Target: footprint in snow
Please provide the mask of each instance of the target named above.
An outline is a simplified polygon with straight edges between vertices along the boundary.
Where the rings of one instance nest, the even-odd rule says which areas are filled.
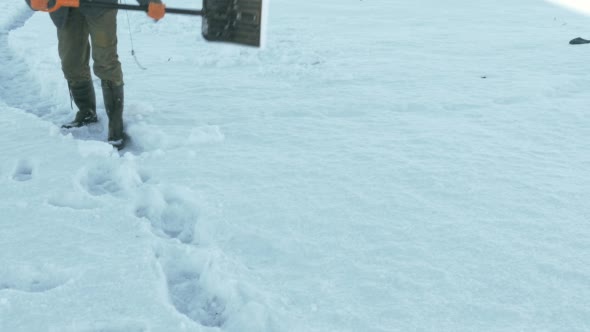
[[[199,261],[194,255],[184,255],[176,257],[177,255],[169,253],[163,257],[159,257],[161,266],[166,277],[167,287],[170,301],[177,310],[177,311],[203,326],[212,327],[221,327],[227,320],[227,307],[226,302],[214,289],[214,280],[218,279],[211,275],[211,271],[206,267],[211,264],[203,260]]]
[[[17,163],[12,176],[13,180],[22,182],[31,180],[33,178],[34,166],[31,160],[22,159],[17,162]]]
[[[221,327],[226,320],[225,313],[225,302],[213,294],[208,293],[202,286],[199,281],[200,275],[192,270],[172,273],[168,272],[167,277],[167,283],[170,299],[175,308],[181,313],[204,326],[213,327]]]
[[[33,266],[29,265],[19,266],[9,266],[4,266],[0,273],[0,291],[5,290],[14,290],[35,293],[45,292],[58,287],[64,284],[69,280],[65,272],[50,266]]]
[[[156,189],[152,188],[141,195],[135,209],[135,215],[139,218],[145,218],[149,220],[156,235],[177,239],[183,243],[192,243],[194,239],[195,228],[198,218],[198,210],[195,203],[191,202],[192,192],[182,189],[170,190],[164,193]]]
[[[100,196],[110,194],[114,194],[132,189],[142,184],[145,179],[135,169],[133,165],[129,164],[120,164],[115,161],[107,160],[83,168],[78,173],[77,180],[81,187],[92,196]]]

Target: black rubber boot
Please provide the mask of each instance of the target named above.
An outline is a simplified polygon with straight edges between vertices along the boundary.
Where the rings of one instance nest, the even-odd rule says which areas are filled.
[[[88,124],[98,122],[96,111],[96,100],[94,88],[92,81],[77,81],[75,82],[68,82],[69,89],[74,102],[78,108],[78,111],[73,121],[62,125],[62,128],[75,128],[84,126]]]
[[[109,143],[119,150],[124,149],[127,138],[126,134],[124,132],[123,118],[124,100],[124,93],[123,84],[117,85],[110,81],[103,80],[101,84],[103,93],[105,107],[109,120],[109,126],[108,139]]]

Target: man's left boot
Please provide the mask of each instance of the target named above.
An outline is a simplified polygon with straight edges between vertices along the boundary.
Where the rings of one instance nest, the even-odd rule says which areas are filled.
[[[111,145],[119,150],[124,148],[127,140],[127,136],[124,132],[123,118],[124,100],[124,93],[123,84],[116,85],[111,81],[103,80],[101,83],[105,107],[109,122],[108,141]]]
[[[70,94],[78,109],[74,120],[62,125],[64,129],[78,128],[92,123],[96,123],[98,120],[96,112],[96,101],[94,88],[92,80],[86,81],[68,81],[68,85]]]

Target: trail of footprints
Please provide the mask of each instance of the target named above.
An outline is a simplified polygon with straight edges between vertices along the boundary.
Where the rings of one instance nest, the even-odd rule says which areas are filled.
[[[150,223],[153,234],[159,238],[162,246],[155,254],[165,276],[169,299],[179,313],[204,326],[211,327],[221,327],[227,320],[227,303],[222,294],[217,294],[204,284],[204,276],[207,265],[207,253],[195,243],[195,228],[199,219],[197,204],[190,198],[195,195],[188,188],[162,188],[149,182],[150,177],[137,171],[134,165],[114,160],[105,160],[82,168],[74,178],[76,196],[85,195],[90,199],[97,201],[110,195],[116,199],[135,197],[134,216]],[[58,273],[37,268],[38,273],[13,273],[8,275],[31,275],[30,280],[13,280],[0,274],[0,289],[12,289],[29,292],[44,292],[64,284],[67,278]],[[22,182],[31,180],[35,173],[35,165],[31,160],[24,159],[16,161],[12,176],[12,180]],[[85,206],[92,207],[96,205],[78,200],[62,199],[48,202],[59,209],[64,207],[78,209]],[[195,260],[195,255],[205,256]]]
[[[186,188],[163,188],[151,183],[148,175],[139,173],[132,165],[106,161],[83,170],[78,175],[77,180],[81,188],[93,197],[109,195],[128,197],[136,197],[134,216],[150,223],[153,234],[158,237],[167,249],[158,251],[156,255],[166,279],[166,283],[170,301],[179,313],[204,326],[221,328],[227,319],[226,302],[221,295],[215,294],[203,284],[203,264],[195,264],[191,256],[199,253],[199,248],[195,241],[195,228],[199,219],[197,204],[190,199],[195,194]]]

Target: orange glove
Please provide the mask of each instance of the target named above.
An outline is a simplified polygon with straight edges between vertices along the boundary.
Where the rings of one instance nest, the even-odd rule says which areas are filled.
[[[30,3],[31,8],[38,11],[40,10],[44,11],[48,9],[49,4],[49,0],[31,0]]]
[[[54,5],[49,9],[49,0],[31,0],[30,5],[33,10],[48,12],[54,12],[63,7],[79,7],[79,0],[56,0]]]
[[[152,18],[157,21],[158,20],[162,19],[165,15],[165,4],[161,3],[154,2],[150,2],[148,8],[148,16]]]

